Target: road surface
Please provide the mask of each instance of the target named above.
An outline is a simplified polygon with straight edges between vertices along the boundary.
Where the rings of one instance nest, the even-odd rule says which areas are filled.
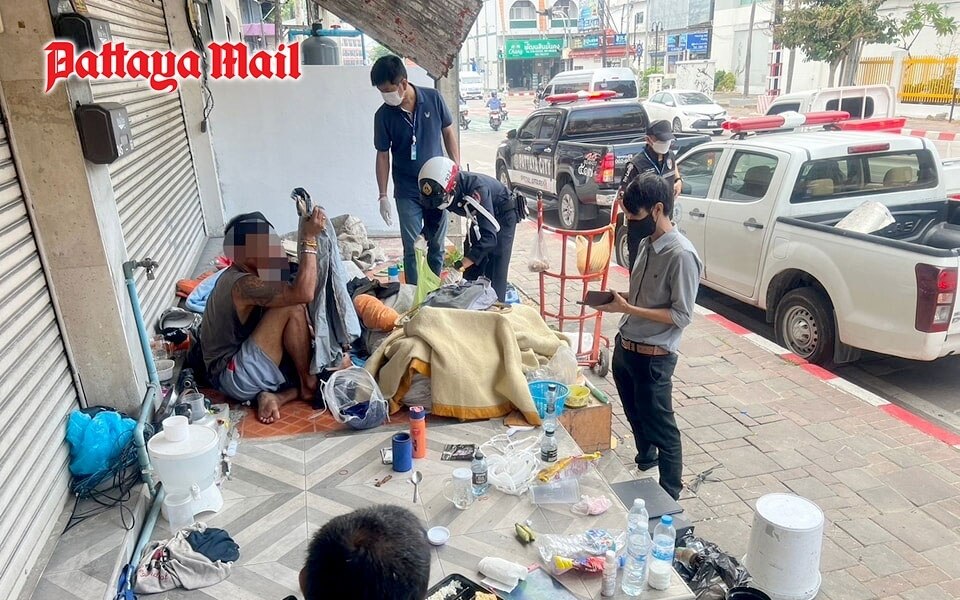
[[[855,364],[841,367],[836,370],[837,374],[871,391],[892,402],[960,433],[960,355],[931,362],[920,362],[869,354]],[[503,141],[508,130],[519,127],[533,109],[532,98],[507,98],[508,119],[497,133],[488,126],[486,109],[481,101],[469,101],[468,106],[472,121],[468,130],[461,132],[461,146],[462,160],[472,170],[495,176],[494,163],[497,146]],[[766,323],[762,311],[703,288],[698,300],[700,304],[769,339],[773,339],[773,328]],[[960,157],[960,142],[935,142],[943,157]],[[948,123],[941,123],[936,129],[949,130]]]

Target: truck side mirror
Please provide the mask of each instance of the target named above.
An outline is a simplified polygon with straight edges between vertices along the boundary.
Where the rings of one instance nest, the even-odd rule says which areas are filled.
[[[516,139],[517,135],[517,131],[516,129],[512,129],[507,132],[507,139],[511,140]]]

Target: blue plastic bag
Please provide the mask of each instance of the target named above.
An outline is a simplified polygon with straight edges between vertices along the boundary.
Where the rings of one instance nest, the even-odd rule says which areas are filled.
[[[119,413],[112,411],[102,411],[92,418],[81,411],[73,411],[68,419],[66,439],[70,446],[71,459],[69,467],[72,475],[76,477],[88,476],[108,470],[116,461],[122,451],[130,442],[136,422],[129,418],[123,418]]]

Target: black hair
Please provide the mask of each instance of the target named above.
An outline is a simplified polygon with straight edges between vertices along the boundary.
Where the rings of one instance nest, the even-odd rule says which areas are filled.
[[[248,235],[271,233],[272,229],[272,225],[260,211],[237,215],[233,218],[225,225],[224,232],[224,246],[242,246],[246,245],[246,239]]]
[[[641,207],[650,213],[657,203],[662,203],[664,215],[670,218],[673,212],[674,204],[674,189],[666,179],[650,171],[638,175],[627,187],[623,196],[623,205],[627,212],[636,215]]]
[[[349,598],[353,600],[424,600],[428,589],[430,573],[430,549],[424,528],[417,517],[407,509],[396,506],[385,505],[359,509],[328,521],[313,537],[308,548],[303,580],[305,600],[319,600],[323,598]]]
[[[380,58],[375,62],[370,72],[371,84],[376,87],[385,84],[399,84],[400,81],[408,77],[406,69],[401,58],[395,55],[388,55]]]

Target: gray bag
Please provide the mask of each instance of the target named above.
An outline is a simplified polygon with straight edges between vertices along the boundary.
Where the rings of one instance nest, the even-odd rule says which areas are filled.
[[[462,280],[458,283],[443,286],[428,295],[421,305],[439,308],[448,308],[468,310],[486,310],[495,304],[499,300],[496,291],[492,288],[490,280],[483,276],[473,281]]]

